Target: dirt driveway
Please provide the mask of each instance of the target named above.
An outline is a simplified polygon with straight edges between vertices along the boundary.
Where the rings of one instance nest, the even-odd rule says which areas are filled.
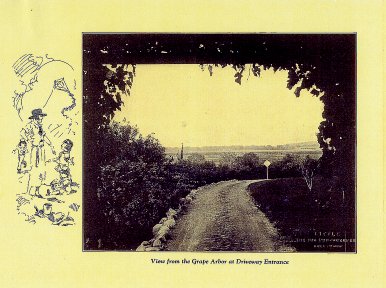
[[[231,181],[221,182],[204,188],[199,191],[185,214],[178,220],[175,228],[171,235],[172,239],[167,243],[167,250],[172,251],[248,251],[271,252],[275,251],[288,252],[292,252],[293,249],[282,244],[278,239],[278,232],[263,213],[255,206],[247,190],[247,186],[253,182],[266,180],[257,180],[249,181]]]

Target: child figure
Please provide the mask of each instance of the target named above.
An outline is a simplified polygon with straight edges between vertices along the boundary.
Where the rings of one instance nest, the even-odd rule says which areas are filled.
[[[27,142],[24,140],[20,140],[18,146],[17,144],[17,148],[12,152],[16,153],[17,152],[18,159],[17,172],[19,174],[24,173],[27,168],[27,163],[25,159],[26,155],[28,152],[27,146]]]
[[[57,160],[56,158],[57,165],[54,169],[59,172],[60,178],[58,183],[62,190],[66,191],[67,195],[73,192],[72,186],[76,186],[76,184],[72,182],[72,179],[70,169],[70,165],[74,165],[73,157],[71,157],[71,151],[73,146],[73,142],[69,139],[65,139],[62,144],[61,147],[62,150],[59,154]]]

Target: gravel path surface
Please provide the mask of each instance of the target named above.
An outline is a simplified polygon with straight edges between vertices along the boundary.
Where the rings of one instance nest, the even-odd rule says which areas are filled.
[[[186,212],[177,222],[176,226],[167,245],[167,250],[172,251],[250,251],[271,252],[276,251],[289,252],[294,250],[284,245],[278,241],[278,232],[263,213],[257,208],[247,190],[247,186],[253,182],[266,180],[242,181],[235,181],[234,180],[219,183],[205,187],[199,191]]]

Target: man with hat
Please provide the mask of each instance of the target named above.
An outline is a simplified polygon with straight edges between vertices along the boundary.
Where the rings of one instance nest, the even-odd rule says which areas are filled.
[[[43,129],[42,124],[43,118],[48,114],[43,113],[42,109],[38,108],[33,110],[30,117],[31,121],[21,130],[21,138],[29,144],[30,148],[30,165],[31,169],[29,174],[29,178],[27,192],[32,195],[40,196],[39,192],[39,188],[42,184],[45,179],[46,175],[45,167],[46,161],[46,157],[45,144],[51,147],[52,153],[55,154],[55,151],[51,142],[48,138],[46,134]]]

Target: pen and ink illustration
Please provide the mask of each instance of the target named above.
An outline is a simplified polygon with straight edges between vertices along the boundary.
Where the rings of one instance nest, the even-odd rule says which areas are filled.
[[[41,56],[30,54],[23,54],[12,66],[16,78],[19,84],[15,89],[13,98],[13,105],[20,119],[20,127],[19,139],[13,152],[18,160],[14,171],[18,174],[17,212],[29,223],[36,224],[65,226],[74,225],[80,206],[76,194],[80,185],[73,179],[71,171],[76,163],[72,154],[73,149],[76,145],[73,140],[76,134],[77,118],[79,111],[74,94],[76,87],[73,67],[67,62],[47,56]]]
[[[83,34],[83,240],[84,250],[165,251],[238,251],[263,252],[356,252],[356,34]],[[23,166],[23,152],[20,152],[20,166]]]

